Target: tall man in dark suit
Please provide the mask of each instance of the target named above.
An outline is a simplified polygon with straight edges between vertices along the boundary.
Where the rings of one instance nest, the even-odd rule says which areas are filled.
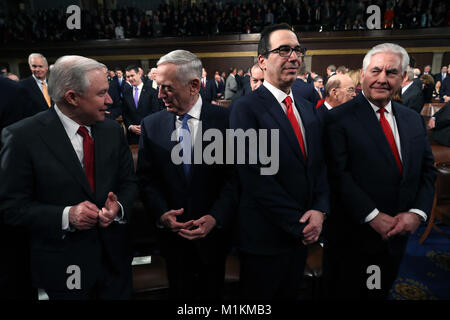
[[[127,130],[127,138],[130,145],[138,144],[141,132],[140,129],[140,125],[143,118],[150,114],[161,110],[161,106],[157,98],[157,92],[151,87],[144,84],[141,79],[138,68],[135,66],[128,66],[126,70],[126,75],[127,81],[133,86],[128,88],[124,92],[122,106],[122,114],[124,123]]]
[[[328,284],[329,298],[352,299],[385,299],[395,279],[409,234],[413,233],[422,221],[426,220],[432,206],[436,173],[423,119],[418,113],[392,100],[392,96],[400,88],[409,60],[407,52],[396,44],[385,43],[373,47],[365,56],[361,73],[362,93],[341,106],[330,111],[326,132],[326,144],[328,166],[332,193],[332,212],[326,224],[326,230],[324,282]]]
[[[31,116],[52,106],[53,103],[48,92],[48,84],[47,79],[48,67],[48,63],[45,57],[39,53],[31,53],[28,59],[29,67],[33,75],[20,81],[21,94],[27,97],[27,103],[24,107],[25,112],[24,116]]]
[[[0,159],[3,167],[0,173],[0,207],[5,223],[27,229],[31,235],[31,265],[33,285],[37,288],[44,290],[50,299],[128,299],[131,294],[131,248],[128,237],[127,222],[137,188],[132,158],[123,133],[117,122],[105,118],[106,105],[110,100],[105,66],[94,60],[78,56],[64,56],[56,61],[49,80],[50,93],[56,105],[46,111],[21,121],[4,129],[2,135],[3,146],[0,152]]]
[[[31,273],[29,257],[29,243],[28,232],[22,228],[9,226],[4,223],[2,215],[0,211],[0,251],[2,254],[2,259],[0,259],[0,300],[13,300],[20,299],[24,300],[37,299],[37,292],[32,289],[31,280]],[[24,104],[20,102],[21,96],[19,93],[19,87],[17,83],[5,77],[0,77],[0,95],[2,98],[0,101],[0,132],[9,125],[22,119],[23,117],[23,112],[22,108]]]
[[[402,100],[402,104],[414,110],[420,114],[421,111],[424,105],[424,99],[422,91],[416,84],[415,86],[413,81],[414,77],[413,69],[410,67],[408,67],[405,75],[402,82],[402,91],[401,96]]]
[[[313,106],[294,91],[291,87],[297,76],[305,51],[300,45],[298,37],[287,24],[268,26],[262,33],[258,48],[258,62],[264,73],[264,82],[257,90],[235,101],[230,120],[231,129],[241,129],[250,134],[256,130],[254,141],[247,141],[245,148],[241,147],[237,148],[237,156],[244,152],[246,164],[237,164],[237,170],[242,191],[238,214],[238,227],[239,247],[241,254],[241,271],[240,276],[242,297],[249,299],[297,299],[306,259],[306,245],[317,241],[321,231],[325,213],[329,212],[327,179],[321,144],[321,125],[314,113]],[[267,139],[271,141],[266,148],[278,161],[278,165],[272,167],[273,171],[262,173],[267,166],[267,162],[248,146],[267,144]],[[267,138],[257,137],[260,130],[267,130]]]
[[[202,96],[202,100],[205,102],[210,103],[216,98],[216,87],[213,80],[207,78],[207,74],[206,70],[202,67],[202,75],[201,80],[200,95]]]
[[[232,173],[228,165],[219,163],[207,164],[201,159],[197,159],[197,153],[203,154],[208,143],[202,143],[203,134],[211,129],[219,130],[223,138],[228,124],[228,109],[205,103],[199,94],[202,64],[198,57],[187,51],[176,49],[158,60],[157,81],[160,87],[159,94],[168,109],[146,117],[142,123],[137,170],[144,204],[160,227],[159,237],[162,253],[166,261],[169,283],[170,299],[220,299],[224,281],[225,260],[228,248],[231,244],[229,233],[235,208],[235,202]],[[173,157],[178,157],[180,150],[174,149],[181,146],[182,159],[177,163]],[[224,155],[225,148],[219,152]]]

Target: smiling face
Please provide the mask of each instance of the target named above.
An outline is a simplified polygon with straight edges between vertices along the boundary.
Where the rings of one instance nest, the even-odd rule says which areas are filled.
[[[133,70],[127,71],[126,72],[126,80],[133,86],[139,86],[141,83],[142,82],[141,77],[138,72],[137,74],[136,71],[132,69]]]
[[[362,87],[365,97],[374,104],[379,107],[383,107],[387,105],[396,91],[401,87],[404,71],[402,74],[401,59],[401,55],[389,52],[381,52],[373,55],[366,70],[361,70],[361,79]]]
[[[300,57],[294,52],[288,57],[282,57],[276,52],[269,53],[267,57],[260,55],[258,58],[259,65],[264,72],[264,79],[276,87],[288,93],[292,84],[296,79],[298,70],[302,62],[302,58]],[[296,35],[291,30],[276,30],[270,34],[269,42],[270,44],[270,51],[284,45],[286,45],[292,48],[299,46],[299,43]]]
[[[44,80],[46,77],[48,69],[48,65],[45,62],[43,58],[39,57],[34,57],[30,59],[30,69],[33,74],[37,79]]]
[[[73,112],[71,118],[76,122],[82,125],[91,125],[99,122],[104,121],[107,108],[106,104],[112,104],[113,102],[108,93],[109,86],[105,72],[99,69],[95,69],[88,72],[87,75],[90,85],[86,91],[82,94],[76,93],[72,90],[67,91],[65,95],[72,94],[74,97],[71,104],[74,105]]]

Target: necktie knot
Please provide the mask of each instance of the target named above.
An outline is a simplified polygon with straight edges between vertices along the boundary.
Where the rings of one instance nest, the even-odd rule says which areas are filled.
[[[188,129],[187,123],[190,118],[192,118],[192,116],[191,116],[187,113],[183,115],[178,118],[182,121],[182,127],[186,129],[186,126]]]
[[[385,111],[386,111],[384,107],[383,108],[379,108],[377,111],[379,114],[380,112],[380,117],[384,117]]]
[[[84,138],[88,136],[89,136],[89,134],[87,128],[83,126],[80,126],[78,130],[77,129],[77,133],[81,135]]]
[[[284,103],[285,103],[287,108],[289,109],[292,108],[292,100],[290,96],[288,96],[284,99]]]

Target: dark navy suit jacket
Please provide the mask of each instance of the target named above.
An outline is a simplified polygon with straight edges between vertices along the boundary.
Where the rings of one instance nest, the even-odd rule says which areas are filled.
[[[292,86],[292,90],[295,90],[300,96],[308,101],[314,106],[316,106],[317,102],[321,99],[320,98],[313,85],[309,83],[304,82],[302,79],[296,79]]]
[[[47,110],[49,107],[46,101],[42,92],[33,76],[24,79],[19,82],[20,91],[22,96],[27,97],[26,102],[26,106],[24,106],[25,117],[31,116],[39,112]],[[53,105],[53,101],[51,101],[51,105]]]
[[[266,87],[262,85],[258,89],[234,102],[234,106],[231,112],[230,125],[232,129],[241,129],[245,131],[249,129],[268,129],[268,137],[273,133],[279,132],[279,139],[272,144],[269,137],[268,149],[273,154],[277,144],[279,151],[279,169],[274,175],[261,175],[260,169],[264,166],[260,162],[258,156],[258,164],[249,164],[250,151],[248,142],[245,150],[246,164],[237,164],[237,170],[242,190],[238,214],[238,221],[239,245],[240,249],[248,253],[259,254],[275,254],[284,253],[302,245],[301,234],[305,225],[298,222],[305,212],[311,209],[329,213],[328,188],[321,140],[322,134],[321,125],[313,110],[313,106],[299,95],[297,91],[292,90],[296,107],[301,117],[305,130],[305,135],[304,139],[307,151],[307,160],[303,156],[294,131],[286,115],[278,102]],[[237,148],[237,152],[244,152],[243,148]]]

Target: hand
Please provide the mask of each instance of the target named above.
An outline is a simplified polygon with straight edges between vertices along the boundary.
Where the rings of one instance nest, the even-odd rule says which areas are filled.
[[[369,222],[369,225],[376,231],[380,234],[383,240],[387,240],[388,238],[388,232],[392,230],[396,224],[396,220],[392,217],[384,213],[380,212],[374,219]]]
[[[180,209],[176,210],[171,210],[165,213],[161,216],[160,221],[162,224],[173,232],[177,232],[181,230],[182,229],[188,229],[192,227],[193,225],[193,220],[188,221],[183,223],[177,222],[177,216],[181,215],[184,211],[184,207]]]
[[[141,129],[140,125],[130,125],[130,131],[131,131],[137,135],[141,135]]]
[[[390,237],[399,234],[403,235],[410,234],[414,233],[421,223],[420,218],[418,215],[412,212],[404,212],[397,214],[394,218],[396,222],[396,223],[394,227],[391,231],[387,233],[387,236]]]
[[[433,129],[435,126],[435,119],[431,118],[428,123],[428,127],[429,129]]]
[[[117,201],[118,199],[116,195],[112,192],[109,192],[105,205],[99,212],[99,222],[101,227],[108,227],[115,219],[120,209],[120,207]]]
[[[317,241],[320,235],[322,230],[322,226],[324,219],[324,214],[319,211],[315,210],[309,210],[303,215],[299,221],[300,223],[304,223],[307,221],[309,221],[303,230],[302,234],[303,238],[302,243],[305,245],[313,243]]]
[[[211,104],[217,104],[217,103],[214,99],[213,101],[212,99]]]
[[[79,230],[87,230],[91,228],[96,225],[98,220],[99,210],[96,205],[88,201],[85,201],[75,206],[72,206],[69,211],[69,221],[72,226]]]
[[[198,225],[198,228],[189,230],[189,229],[184,228],[179,231],[178,234],[183,237],[189,240],[197,239],[199,238],[203,238],[214,228],[216,224],[216,220],[213,216],[209,215],[206,215],[196,220],[193,221],[193,227],[197,227]]]
[[[445,96],[444,98],[444,102],[449,102],[450,100],[450,96]]]

